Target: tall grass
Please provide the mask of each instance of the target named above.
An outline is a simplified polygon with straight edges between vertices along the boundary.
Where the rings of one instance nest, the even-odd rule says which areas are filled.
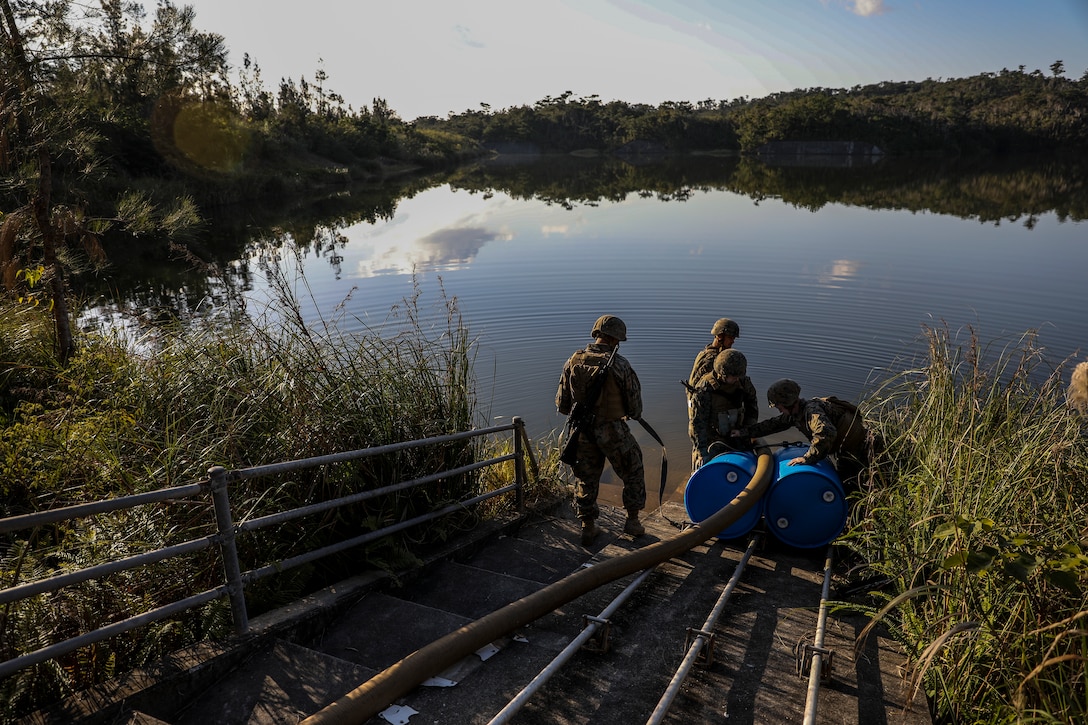
[[[363,328],[361,321],[307,314],[306,283],[289,261],[275,260],[264,268],[269,278],[269,304],[260,309],[236,304],[200,319],[151,331],[135,340],[111,333],[83,335],[78,353],[66,368],[52,364],[40,312],[8,304],[0,310],[0,488],[0,517],[201,480],[212,465],[236,468],[370,447],[470,429],[477,420],[473,372],[474,344],[454,300],[443,294],[433,310],[420,305],[421,288],[391,311],[380,329]],[[105,578],[0,609],[0,655],[5,659],[215,586],[222,578],[217,557],[212,552]],[[0,541],[0,586],[6,587],[214,533],[214,518],[207,500],[175,502],[48,527]],[[178,647],[230,634],[227,602],[217,600],[198,612],[141,629],[18,673],[0,683],[1,717],[19,714],[153,660]],[[456,442],[236,484],[229,491],[237,521],[465,465],[505,443]],[[508,483],[500,480],[494,475],[465,474],[240,538],[243,571],[407,518]],[[400,570],[413,564],[424,549],[474,524],[480,512],[469,511],[289,572],[246,588],[250,613],[257,614],[329,582],[366,569]],[[349,321],[358,332],[343,331]]]
[[[959,341],[946,329],[926,329],[927,355],[922,363],[893,377],[867,401],[868,422],[884,437],[886,448],[873,465],[873,486],[860,503],[845,541],[893,583],[884,617],[903,640],[915,662],[913,685],[926,691],[937,721],[951,723],[1043,723],[1088,721],[1085,663],[1088,659],[1088,540],[1088,445],[1079,418],[1063,401],[1063,366],[1049,367],[1032,334],[1003,345],[983,345],[973,333]]]

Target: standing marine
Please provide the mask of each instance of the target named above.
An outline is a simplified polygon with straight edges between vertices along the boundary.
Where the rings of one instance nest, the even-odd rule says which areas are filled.
[[[711,329],[712,341],[702,350],[696,356],[688,381],[689,388],[694,388],[705,375],[712,370],[715,359],[720,352],[732,348],[735,341],[739,336],[739,324],[728,318],[721,318],[716,321]]]
[[[603,385],[592,412],[592,423],[577,430],[576,459],[571,467],[576,480],[574,503],[581,523],[581,540],[583,545],[589,546],[601,531],[595,522],[599,515],[597,500],[600,480],[606,459],[623,482],[622,501],[627,512],[624,533],[634,536],[645,534],[638,514],[645,507],[646,493],[642,451],[626,423],[626,419],[640,420],[643,410],[640,382],[633,368],[625,358],[615,353],[620,342],[626,341],[627,330],[623,321],[613,315],[603,315],[596,320],[591,332],[594,342],[572,354],[563,367],[555,402],[560,414],[569,415],[576,404],[586,401],[588,387],[596,372],[607,365]]]
[[[1084,415],[1088,415],[1088,361],[1084,361],[1076,365],[1071,376],[1071,380],[1067,392],[1067,403],[1070,408]]]
[[[754,386],[747,374],[747,362],[745,356],[738,350],[730,348],[720,351],[714,358],[710,372],[705,373],[697,382],[689,398],[689,433],[693,446],[692,469],[696,470],[718,454],[738,449],[738,439],[730,436],[733,430],[754,424],[758,419],[758,397]]]

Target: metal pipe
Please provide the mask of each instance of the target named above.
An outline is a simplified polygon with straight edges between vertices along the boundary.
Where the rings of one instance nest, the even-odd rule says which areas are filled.
[[[514,491],[517,484],[510,484],[504,487],[417,517],[324,547],[241,574],[243,583],[248,584],[255,581],[348,549],[383,538],[392,534],[455,512],[464,510],[477,503]]]
[[[193,540],[176,545],[115,561],[13,587],[0,591],[0,605],[44,593],[51,592],[92,579],[104,577],[110,574],[158,562],[169,558],[183,555],[209,548],[219,539],[216,535]]]
[[[0,519],[0,533],[5,533],[35,526],[124,509],[155,502],[195,496],[202,492],[207,484],[201,483],[190,484],[93,502]]]
[[[711,538],[736,521],[756,503],[770,484],[774,460],[768,453],[758,456],[756,470],[751,481],[730,503],[700,524],[669,539],[658,542],[575,573],[458,629],[400,660],[344,696],[303,721],[307,725],[328,725],[334,723],[361,724],[422,682],[496,639],[538,618],[562,605],[602,585],[667,560]]]
[[[523,443],[525,438],[523,420],[516,416],[513,420],[514,429],[513,438],[516,491],[516,509],[519,513],[523,511],[524,505],[524,489],[526,478],[526,471],[523,451],[525,447]]]
[[[231,471],[231,480],[249,479],[269,475],[291,472],[321,465],[350,461],[373,456],[431,445],[445,443],[512,430],[513,424],[477,429],[416,440],[385,445],[277,463],[255,466]]]
[[[44,662],[77,649],[118,635],[144,625],[170,617],[223,596],[227,587],[223,586],[189,597],[76,637],[51,645],[10,660],[0,663],[0,680],[21,669]]]
[[[695,663],[703,647],[709,639],[707,633],[712,631],[738,583],[749,560],[761,538],[759,534],[753,536],[745,552],[703,626],[690,646],[685,657],[648,721],[646,725],[655,725],[662,722],[688,674]]]
[[[246,532],[289,521],[313,514],[327,511],[392,493],[417,487],[424,484],[456,476],[514,459],[515,454],[508,454],[456,468],[442,471],[400,483],[368,490],[347,496],[256,518],[239,524],[237,528],[238,532]]]
[[[580,633],[535,678],[490,721],[488,725],[505,725],[549,679],[589,640],[595,635],[602,622],[608,620],[618,609],[641,585],[657,567],[653,567],[645,570],[622,591],[594,620],[590,620]]]
[[[533,446],[528,436],[523,420],[519,417],[514,417],[513,422],[516,428],[516,434],[520,436],[522,440],[524,449],[527,456],[535,479],[539,479],[539,467],[533,451]]]
[[[821,599],[811,661],[803,725],[812,725],[816,722],[817,702],[822,671],[823,647],[828,609],[828,600],[830,593],[830,589],[832,562],[832,549],[828,546],[828,553],[825,560],[824,577]]]
[[[232,520],[228,491],[228,472],[223,466],[213,466],[209,471],[214,510],[219,537],[219,545],[226,586],[229,595],[235,632],[240,635],[248,632],[249,624],[240,564],[237,551],[236,530]]]

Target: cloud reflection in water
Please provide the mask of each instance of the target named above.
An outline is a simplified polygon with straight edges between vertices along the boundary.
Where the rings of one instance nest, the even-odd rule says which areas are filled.
[[[484,245],[492,241],[513,239],[512,233],[492,230],[481,226],[466,226],[441,229],[409,242],[394,239],[384,246],[372,245],[370,256],[358,260],[356,266],[357,276],[364,278],[385,275],[410,274],[415,270],[429,270],[448,271],[466,268],[470,265]]]
[[[820,285],[831,287],[838,287],[847,282],[857,277],[862,265],[858,260],[838,259],[831,262],[828,268],[822,271],[818,276],[818,281]]]

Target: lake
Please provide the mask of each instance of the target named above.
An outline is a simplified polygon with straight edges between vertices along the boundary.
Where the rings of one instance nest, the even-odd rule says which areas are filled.
[[[1088,341],[1084,296],[1088,256],[1085,177],[1079,168],[1049,164],[993,167],[968,164],[885,162],[859,168],[777,166],[733,158],[639,162],[563,159],[507,160],[450,173],[413,187],[387,211],[353,217],[338,212],[315,222],[304,240],[306,224],[235,230],[233,243],[246,251],[230,263],[244,268],[246,294],[261,296],[260,259],[298,243],[315,316],[339,320],[344,330],[381,329],[392,306],[419,289],[421,305],[445,325],[442,297],[454,298],[477,345],[476,372],[481,424],[521,416],[532,438],[543,438],[564,425],[553,404],[561,367],[570,353],[588,343],[595,318],[606,313],[621,317],[629,330],[620,350],[635,367],[643,386],[645,420],[664,436],[670,459],[669,490],[680,490],[690,471],[686,399],[682,385],[716,318],[730,317],[742,328],[734,347],[744,352],[766,416],[765,389],[779,376],[798,379],[804,396],[833,394],[853,401],[926,349],[919,336],[925,326],[946,326],[966,342],[972,330],[985,344],[1010,345],[1032,330],[1053,367],[1082,354]],[[645,455],[650,503],[655,503],[661,448],[635,424]]]

